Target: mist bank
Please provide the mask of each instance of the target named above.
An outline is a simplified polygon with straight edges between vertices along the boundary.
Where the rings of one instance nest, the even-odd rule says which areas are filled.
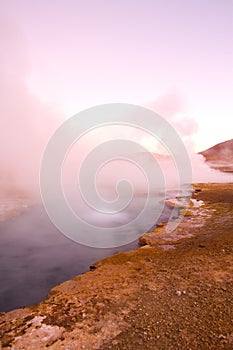
[[[86,183],[82,191],[93,188],[108,200],[114,200],[119,193],[119,188],[121,193],[136,193],[136,194],[176,189],[189,184],[181,182],[179,170],[175,161],[171,156],[148,152],[129,155],[129,159],[110,159],[108,163],[100,165],[100,169],[96,169],[96,173],[91,174],[87,174]],[[2,196],[12,196],[17,195],[21,196],[32,197],[38,200],[40,196],[39,180],[40,164],[44,149],[54,128],[50,123],[50,127],[44,132],[37,134],[34,127],[30,130],[31,134],[26,138],[26,128],[22,128],[12,142],[12,145],[6,146],[1,154],[1,165],[0,188]],[[192,171],[190,183],[225,182],[232,182],[232,174],[220,171],[226,164],[219,159],[218,162],[207,161],[203,155],[199,154],[189,153],[189,157]],[[82,149],[81,153],[76,154],[74,159],[63,168],[61,179],[62,185],[65,191],[72,192],[77,189],[81,190],[78,175],[82,167],[82,162],[89,150],[87,146],[86,150]],[[32,136],[35,131],[36,137]],[[143,160],[144,167],[141,166]],[[89,186],[91,181],[93,186]],[[227,164],[229,168],[229,161]]]

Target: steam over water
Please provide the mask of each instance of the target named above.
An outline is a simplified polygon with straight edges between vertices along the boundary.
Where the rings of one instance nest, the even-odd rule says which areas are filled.
[[[37,303],[46,297],[51,288],[60,283],[88,270],[90,265],[99,260],[118,252],[138,248],[138,240],[124,246],[118,248],[104,249],[91,248],[74,242],[62,235],[50,221],[44,209],[41,205],[36,205],[28,208],[24,213],[5,221],[0,222],[0,278],[1,282],[0,289],[0,311],[4,311],[23,306]],[[119,214],[115,219],[115,224],[119,224],[129,220],[132,213],[126,211],[123,215]],[[170,210],[166,207],[158,221],[163,221],[169,218],[170,214]],[[138,198],[138,207],[143,199],[141,194]],[[136,229],[140,234],[140,228],[132,227],[132,231]],[[97,218],[94,219],[103,221],[103,217]],[[156,211],[156,204],[151,209]]]
[[[27,203],[20,199],[9,200],[2,198],[0,209],[0,218],[5,215],[6,220],[0,222],[0,311],[5,311],[20,307],[37,303],[45,298],[51,288],[88,270],[91,264],[106,257],[122,251],[138,248],[138,239],[128,240],[129,244],[118,247],[117,236],[115,243],[116,248],[93,248],[76,243],[62,235],[51,222],[41,204],[30,206],[20,214],[10,218],[4,214],[4,210],[25,209]],[[143,207],[146,197],[140,178],[135,178],[137,190],[134,194],[133,202],[122,211],[112,215],[108,215],[97,212],[86,211],[79,204],[75,210],[81,212],[84,219],[88,219],[91,224],[107,228],[115,227],[119,228],[119,233],[127,237],[137,237],[144,233],[149,214],[153,213],[156,218],[150,226],[155,226],[156,222],[166,221],[170,218],[171,210],[164,205],[164,198],[175,197],[179,192],[175,191],[174,175],[166,164],[167,160],[164,164],[164,170],[167,175],[167,181],[170,185],[170,190],[165,193],[154,189],[154,196],[150,202],[149,212],[143,216],[143,221],[136,225],[133,222],[133,218]],[[194,166],[194,182],[210,179],[210,181],[226,181],[228,178],[216,171],[211,171],[205,164],[201,167]],[[105,187],[101,195],[109,199],[113,199],[109,190],[113,184],[105,182]],[[186,196],[189,186],[183,186],[180,191]],[[124,226],[128,221],[133,223],[126,230]],[[162,215],[158,211],[162,204]],[[201,164],[198,156],[197,164]],[[68,198],[70,203],[72,202],[72,198]],[[111,177],[115,184],[115,179]],[[115,173],[112,170],[111,175]],[[151,228],[147,226],[148,231]]]

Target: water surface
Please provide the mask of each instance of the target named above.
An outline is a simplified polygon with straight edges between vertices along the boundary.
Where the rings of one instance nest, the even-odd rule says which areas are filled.
[[[104,248],[104,249],[88,247],[75,242],[62,235],[51,222],[46,213],[42,205],[35,205],[19,215],[0,223],[0,311],[6,311],[23,306],[35,304],[46,298],[50,289],[56,285],[88,270],[91,264],[106,257],[122,251],[127,251],[138,247],[138,239],[126,245],[115,248]],[[160,221],[166,220],[170,215],[170,211],[166,206],[162,215]],[[137,228],[140,233],[140,228],[131,227],[133,231]]]

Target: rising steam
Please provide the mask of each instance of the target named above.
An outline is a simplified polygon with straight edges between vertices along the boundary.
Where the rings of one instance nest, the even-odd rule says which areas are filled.
[[[0,73],[1,77],[0,86],[1,97],[0,101],[1,123],[0,127],[1,139],[0,160],[1,164],[0,187],[2,192],[6,190],[21,190],[25,192],[34,194],[39,192],[39,175],[40,161],[47,142],[59,123],[58,115],[53,110],[31,94],[27,87],[27,78],[29,74],[29,66],[26,41],[18,28],[11,23],[3,20],[1,24],[0,33],[2,52],[0,59]],[[174,126],[190,149],[193,142],[192,137],[198,127],[195,121],[181,116],[186,109],[185,102],[175,93],[170,93],[154,101],[149,107],[163,116]],[[83,159],[88,153],[92,146],[99,143],[120,136],[138,142],[145,146],[151,145],[155,142],[155,146],[147,148],[154,153],[164,153],[169,154],[159,142],[141,131],[134,131],[122,126],[117,132],[115,128],[93,132],[93,137],[80,142],[77,158]],[[207,166],[202,156],[190,153],[194,174],[193,181],[228,181],[229,177],[211,169]],[[171,162],[167,159],[160,159],[159,160],[163,171],[166,175],[169,186],[175,186],[177,181],[171,170]],[[105,177],[111,180],[116,174],[115,168],[112,173],[107,171],[101,180]],[[140,189],[140,175],[135,182]]]

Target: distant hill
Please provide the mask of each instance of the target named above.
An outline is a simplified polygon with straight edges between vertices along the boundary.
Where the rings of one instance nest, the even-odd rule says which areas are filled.
[[[204,151],[200,152],[199,153],[204,156],[208,164],[213,168],[218,169],[225,172],[233,172],[233,139],[220,143]]]

